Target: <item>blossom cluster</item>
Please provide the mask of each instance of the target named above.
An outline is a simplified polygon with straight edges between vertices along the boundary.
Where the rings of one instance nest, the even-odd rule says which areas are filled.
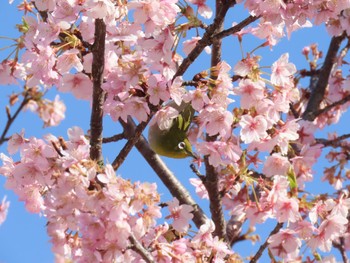
[[[89,143],[80,128],[75,127],[68,130],[69,141],[65,141],[52,135],[47,135],[44,140],[34,138],[25,138],[23,133],[13,136],[9,145],[9,152],[14,154],[19,150],[21,158],[21,162],[15,162],[8,156],[1,154],[3,165],[0,172],[7,178],[6,187],[14,191],[25,204],[27,210],[32,213],[41,213],[47,218],[47,231],[52,243],[57,259],[71,259],[75,262],[110,262],[115,261],[142,262],[141,256],[132,249],[135,241],[142,243],[151,253],[158,262],[162,261],[167,262],[175,257],[180,262],[192,262],[196,260],[210,258],[223,259],[232,253],[224,242],[211,235],[214,230],[213,223],[208,221],[193,239],[189,239],[186,235],[189,228],[189,222],[192,218],[192,207],[187,205],[180,205],[176,198],[167,203],[170,214],[166,217],[173,220],[171,227],[167,224],[157,225],[157,219],[162,217],[159,195],[156,184],[137,182],[133,183],[116,175],[111,165],[100,167],[93,161],[89,159]],[[0,211],[3,219],[6,215],[8,202],[3,201]],[[178,233],[179,238],[169,238],[172,232]]]
[[[262,20],[256,28],[254,28],[252,33],[259,38],[266,39],[271,46],[275,46],[279,39],[284,36],[284,29],[286,28],[289,37],[292,32],[304,27],[311,27],[313,24],[318,25],[325,23],[328,31],[330,35],[335,36],[341,35],[344,30],[348,32],[349,28],[349,11],[342,12],[350,8],[350,2],[347,0],[333,1],[323,0],[301,1],[284,1],[280,0],[276,1],[260,1],[248,0],[243,3],[253,16],[261,16]]]

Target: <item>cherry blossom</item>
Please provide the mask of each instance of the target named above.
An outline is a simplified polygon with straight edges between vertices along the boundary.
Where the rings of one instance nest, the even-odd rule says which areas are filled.
[[[207,90],[208,91],[206,87],[198,87],[200,88],[196,88],[196,90],[191,90],[187,93],[185,94],[183,98],[185,102],[191,102],[192,108],[199,112],[200,111],[204,108],[204,106],[209,104],[210,102],[210,100],[207,94]]]
[[[297,238],[294,231],[290,229],[282,229],[284,230],[280,230],[277,234],[272,235],[268,240],[269,244],[269,248],[270,248],[273,255],[280,257],[287,260],[291,260],[296,258],[299,252],[299,250],[301,246],[301,240]]]
[[[271,77],[271,81],[274,85],[281,86],[285,88],[292,86],[293,86],[293,84],[290,77],[294,74],[296,73],[296,68],[294,64],[288,62],[289,57],[289,53],[284,53],[277,61],[272,64],[271,70],[272,72]]]
[[[240,99],[241,107],[248,109],[253,106],[257,105],[265,96],[264,91],[265,85],[263,81],[259,81],[253,82],[252,80],[248,79],[244,79],[239,82],[239,86],[235,90],[236,95],[240,95]]]
[[[2,203],[0,205],[0,225],[3,224],[6,219],[8,213],[9,205],[10,207],[10,202],[8,201],[6,201],[6,196],[4,196],[2,200]]]
[[[235,65],[234,70],[235,74],[242,76],[255,75],[257,70],[258,70],[259,66],[258,61],[261,59],[257,56],[252,56],[248,55],[248,56],[240,61]]]
[[[264,138],[268,135],[266,131],[267,129],[267,122],[264,117],[260,115],[253,117],[249,115],[243,115],[240,121],[240,125],[242,128],[240,132],[241,139],[246,143],[250,143],[255,141],[257,142]]]
[[[284,197],[276,200],[276,204],[274,206],[275,211],[276,215],[276,219],[280,222],[294,222],[298,221],[301,217],[298,211],[299,211],[299,206],[297,202],[294,198],[288,198]]]
[[[229,14],[240,5],[250,17],[243,22],[233,23],[231,28],[223,32],[217,27],[222,17],[216,17],[213,21],[205,20],[213,15],[213,3],[203,0],[133,0],[129,1],[93,0],[37,0],[31,3],[24,1],[18,8],[24,15],[9,56],[0,63],[0,85],[14,85],[6,108],[7,122],[1,141],[7,143],[7,151],[12,157],[0,153],[1,164],[0,172],[6,180],[5,187],[12,190],[30,213],[38,213],[47,219],[46,229],[57,261],[94,262],[241,262],[240,251],[234,251],[237,240],[252,245],[267,221],[278,223],[278,227],[261,241],[268,245],[269,257],[278,257],[284,262],[317,261],[317,251],[333,253],[335,248],[345,255],[350,248],[349,221],[350,198],[347,188],[348,175],[348,134],[330,133],[326,139],[319,134],[320,130],[338,122],[349,106],[350,78],[347,69],[346,48],[336,51],[330,63],[322,57],[323,52],[314,45],[307,46],[301,52],[309,67],[300,68],[290,62],[290,53],[275,56],[277,45],[285,36],[291,38],[294,31],[322,23],[342,48],[349,32],[350,2],[346,0],[336,1],[284,1],[280,0],[224,2],[216,12],[225,11]],[[198,178],[178,175],[179,183],[163,182],[173,195],[172,201],[165,202],[162,190],[153,182],[144,182],[124,179],[124,171],[111,166],[103,144],[97,158],[93,157],[97,141],[104,143],[118,137],[132,136],[126,128],[115,137],[105,138],[95,136],[96,129],[94,121],[106,120],[132,126],[131,119],[141,123],[151,120],[148,126],[157,125],[165,133],[181,113],[177,108],[190,103],[195,113],[187,136],[199,157],[191,162],[192,171]],[[77,99],[87,100],[100,118],[91,117],[90,130],[74,126],[67,130],[67,140],[51,128],[52,134],[27,138],[24,132],[9,129],[21,109],[32,111],[42,119],[44,128],[59,125],[65,117],[66,105],[56,92],[70,93]],[[213,50],[211,64],[199,63],[196,57],[204,50],[209,54],[210,46],[227,39],[235,41],[229,48],[239,44],[242,52],[232,52],[227,61],[222,59],[218,48]],[[309,120],[303,116],[314,97],[317,81],[326,69],[329,74],[322,99],[314,110],[315,120]],[[181,195],[172,190],[188,180],[194,186],[193,191],[205,202],[209,202],[213,221],[206,218],[199,206],[191,201],[191,194],[180,189]],[[119,154],[113,153],[119,161],[135,141],[138,151],[149,150],[146,140],[132,137]],[[317,184],[331,184],[336,191],[317,194],[311,190],[317,179]],[[152,154],[150,163],[156,173],[167,173],[166,167]],[[0,207],[0,225],[6,219],[9,203],[4,196]],[[106,26],[103,49],[99,47],[97,27],[101,23]],[[321,160],[323,155],[329,164],[320,176],[313,166]],[[137,177],[152,178],[140,167]],[[335,257],[322,257],[324,262],[335,262]],[[269,60],[261,55],[270,47]],[[94,100],[97,92],[101,99],[96,107]],[[251,251],[249,257],[260,256],[260,252]],[[232,235],[232,221],[238,225]],[[98,59],[104,59],[96,70]],[[246,40],[252,45],[247,51]],[[246,24],[254,20],[254,27]],[[232,220],[225,221],[228,214]]]
[[[263,172],[268,176],[279,175],[286,175],[288,171],[291,166],[290,161],[289,163],[288,158],[284,157],[277,153],[275,153],[270,156],[268,156],[264,164]]]
[[[157,124],[161,130],[167,130],[171,128],[173,121],[177,116],[178,118],[179,113],[177,110],[172,107],[168,106],[164,107],[156,113],[155,117],[152,119],[150,125],[154,125],[156,122]]]
[[[168,92],[167,86],[167,82],[159,75],[160,74],[150,75],[148,84],[149,86],[147,91],[150,96],[150,102],[154,105],[158,105],[160,101],[168,101],[170,97],[169,90]]]
[[[23,129],[20,134],[16,133],[12,135],[8,142],[8,146],[7,149],[8,153],[12,155],[16,153],[19,149],[24,142],[25,144],[24,131]]]
[[[202,38],[198,37],[192,37],[192,39],[184,41],[183,44],[183,50],[186,55],[187,55],[194,49],[197,44],[197,42]],[[211,50],[209,46],[205,47],[205,52],[208,54],[212,53],[211,52]]]
[[[278,24],[271,23],[270,21],[266,21],[264,22],[259,24],[258,27],[253,30],[253,34],[258,37],[261,38],[266,38],[270,46],[275,46],[280,38],[282,38],[284,35],[283,29],[285,24],[282,22]]]
[[[172,213],[166,218],[171,218],[174,220],[172,224],[175,230],[181,233],[187,231],[189,226],[189,220],[193,219],[193,214],[190,212],[194,209],[188,205],[179,205],[179,201],[175,198],[171,201],[167,202],[170,213]]]
[[[3,61],[0,65],[0,84],[3,85],[15,84],[16,83],[16,79],[11,72],[11,61]]]
[[[55,7],[56,3],[56,1],[54,0],[47,0],[49,1],[43,0],[36,0],[35,3],[37,7],[40,11],[53,11]]]
[[[84,74],[79,72],[79,73],[72,75],[73,74],[68,74],[63,76],[58,87],[57,87],[59,91],[64,92],[71,92],[76,98],[80,99],[91,100],[92,96],[92,87],[93,85],[89,77]]]
[[[89,0],[85,3],[86,7],[86,12],[87,16],[94,18],[106,18],[113,15],[115,11],[115,7],[113,3],[111,1],[107,0],[102,0],[104,1],[98,0]]]
[[[35,85],[40,83],[40,81],[44,81],[50,85],[57,83],[58,79],[58,72],[54,68],[55,62],[56,64],[56,59],[54,51],[50,46],[38,46],[37,48],[38,52],[26,52],[23,56],[23,60],[28,74],[32,74],[30,81],[31,85]]]
[[[83,70],[83,66],[80,60],[77,55],[79,52],[79,51],[75,49],[71,49],[71,50],[64,52],[57,60],[57,68],[58,70],[61,74],[69,72],[72,68],[74,68],[79,72]]]
[[[231,125],[233,121],[233,117],[231,113],[220,108],[218,109],[208,106],[205,110],[201,111],[198,117],[201,120],[203,120],[200,127],[202,129],[206,128],[206,130],[210,136],[217,135],[215,134],[220,134],[220,136],[224,138],[228,138],[230,136],[231,132]]]
[[[207,5],[206,4],[206,0],[189,0],[189,2],[198,6],[198,13],[205,18],[209,19],[210,18],[211,18],[213,12],[212,12],[211,8]]]
[[[295,120],[288,121],[284,124],[273,139],[274,139],[281,149],[281,154],[286,154],[288,150],[289,141],[291,141],[295,140],[299,138],[299,136],[297,132],[300,126],[297,122],[299,120],[293,119]]]
[[[208,193],[203,183],[200,179],[196,178],[190,178],[190,182],[195,188],[196,193],[200,198],[205,199],[209,199]]]
[[[44,122],[46,126],[55,126],[59,124],[65,117],[65,113],[66,107],[63,103],[64,102],[60,101],[58,94],[53,101],[45,101],[45,103],[44,104],[40,104],[38,110],[39,115],[42,119]]]

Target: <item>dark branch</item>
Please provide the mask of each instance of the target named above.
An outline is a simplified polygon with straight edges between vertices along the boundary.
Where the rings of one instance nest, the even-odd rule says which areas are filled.
[[[338,137],[332,140],[325,139],[321,138],[316,138],[316,143],[323,144],[325,147],[330,146],[334,148],[342,146],[341,144],[344,139],[350,138],[350,134],[345,134],[343,135]]]
[[[212,39],[222,39],[226,37],[236,33],[243,29],[246,26],[254,22],[260,18],[261,17],[249,16],[238,24],[228,29],[222,31],[212,36]]]
[[[276,227],[273,229],[269,235],[269,236],[264,243],[264,244],[261,245],[259,249],[255,255],[251,260],[250,263],[255,263],[262,255],[264,251],[268,245],[268,238],[273,235],[277,233],[282,228],[283,224],[284,223],[277,223]]]
[[[125,159],[131,150],[135,145],[139,139],[150,120],[150,116],[149,116],[147,121],[141,123],[136,127],[135,131],[131,137],[130,137],[125,145],[113,162],[112,165],[115,171],[116,170],[120,167],[120,166],[125,160]]]
[[[208,220],[203,211],[196,203],[192,198],[190,194],[187,190],[165,164],[156,153],[153,152],[144,136],[141,135],[140,138],[136,144],[137,149],[156,173],[173,196],[177,198],[181,204],[185,204],[189,205],[193,207],[193,221],[198,228],[202,225]],[[136,126],[133,120],[129,117],[127,123],[121,122],[126,134],[131,137],[135,132]]]
[[[102,143],[105,143],[116,142],[126,138],[124,134],[125,133],[120,133],[122,134],[117,134],[110,137],[107,137],[103,138]]]
[[[132,233],[131,233],[129,237],[129,241],[131,242],[131,249],[138,253],[146,262],[151,263],[155,262],[152,255],[151,254],[148,250],[144,248]]]
[[[212,37],[213,35],[221,25],[228,10],[232,5],[233,4],[229,1],[225,2],[227,3],[221,4],[220,9],[212,24],[208,27],[201,40],[199,40],[196,46],[190,53],[183,61],[179,67],[173,78],[173,80],[178,76],[182,76],[188,68],[195,60],[201,53],[206,46],[210,46],[213,42],[213,38]]]
[[[191,169],[196,176],[204,183],[205,181],[205,176],[200,173],[198,169],[197,169],[193,163],[190,165],[190,167]]]
[[[219,176],[216,170],[213,166],[209,164],[208,156],[205,156],[204,161],[206,169],[206,176],[204,184],[207,190],[209,196],[211,216],[214,223],[215,227],[214,235],[226,241],[228,241],[226,231],[226,224],[222,208],[222,197],[219,190]],[[213,39],[212,53],[211,58],[211,68],[213,69],[221,62],[222,48],[222,39]],[[224,19],[219,20],[219,16],[222,15],[220,11],[217,11],[215,19],[220,21],[213,33],[222,31],[223,27]],[[212,70],[210,78],[214,80],[217,78],[217,74],[216,70]],[[217,139],[216,136],[206,136],[207,141],[214,141]],[[216,10],[219,10],[221,4],[221,0],[216,0]]]
[[[350,101],[350,95],[345,96],[343,99],[342,99],[331,104],[323,108],[318,110],[313,113],[315,117],[315,118],[320,115],[329,111],[333,109],[334,107],[342,105],[349,101]]]
[[[103,105],[105,98],[105,93],[101,88],[103,81],[104,62],[105,44],[106,26],[102,19],[95,19],[95,40],[92,51],[93,55],[92,68],[93,88],[92,109],[90,124],[91,133],[90,144],[91,147],[90,152],[90,158],[93,160],[100,161],[103,159],[102,154],[102,142],[103,120]]]
[[[302,116],[304,120],[313,121],[317,117],[316,113],[319,111],[319,107],[324,97],[330,74],[334,64],[336,61],[336,57],[342,42],[345,38],[345,33],[340,36],[332,38],[324,63],[322,67],[319,72],[317,79],[317,83],[315,87],[312,91],[308,104],[305,111]]]
[[[340,237],[339,239],[339,243],[335,242],[332,242],[334,247],[338,249],[342,257],[344,263],[348,263],[349,261],[344,244],[344,237]]]
[[[27,90],[24,95],[23,101],[22,101],[20,105],[12,116],[11,115],[8,108],[6,108],[7,113],[7,117],[8,117],[6,125],[1,135],[0,140],[0,145],[6,141],[7,140],[6,136],[11,126],[19,114],[25,106],[30,100],[28,92],[28,90]]]

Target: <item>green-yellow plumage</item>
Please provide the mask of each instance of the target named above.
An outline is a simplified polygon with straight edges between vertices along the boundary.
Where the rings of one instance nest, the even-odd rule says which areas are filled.
[[[166,106],[170,106],[174,108],[179,111],[179,116],[174,119],[169,129],[167,130],[162,130],[159,128],[157,123],[155,123],[149,128],[149,132],[148,137],[149,143],[153,151],[160,155],[169,157],[174,158],[196,157],[192,150],[192,147],[189,141],[187,136],[189,127],[190,127],[194,114],[194,111],[190,104],[186,103],[182,103],[179,107],[175,102],[171,102]]]

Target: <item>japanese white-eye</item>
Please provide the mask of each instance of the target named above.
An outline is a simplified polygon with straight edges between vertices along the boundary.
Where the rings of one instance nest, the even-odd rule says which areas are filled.
[[[155,121],[149,128],[148,139],[150,146],[154,152],[160,155],[172,158],[184,158],[189,157],[198,158],[192,151],[192,146],[187,137],[189,128],[191,124],[194,114],[194,110],[189,103],[183,103],[179,106],[173,101],[165,105],[168,107],[172,107],[177,110],[179,114],[176,118],[172,119],[168,129],[161,130]]]

